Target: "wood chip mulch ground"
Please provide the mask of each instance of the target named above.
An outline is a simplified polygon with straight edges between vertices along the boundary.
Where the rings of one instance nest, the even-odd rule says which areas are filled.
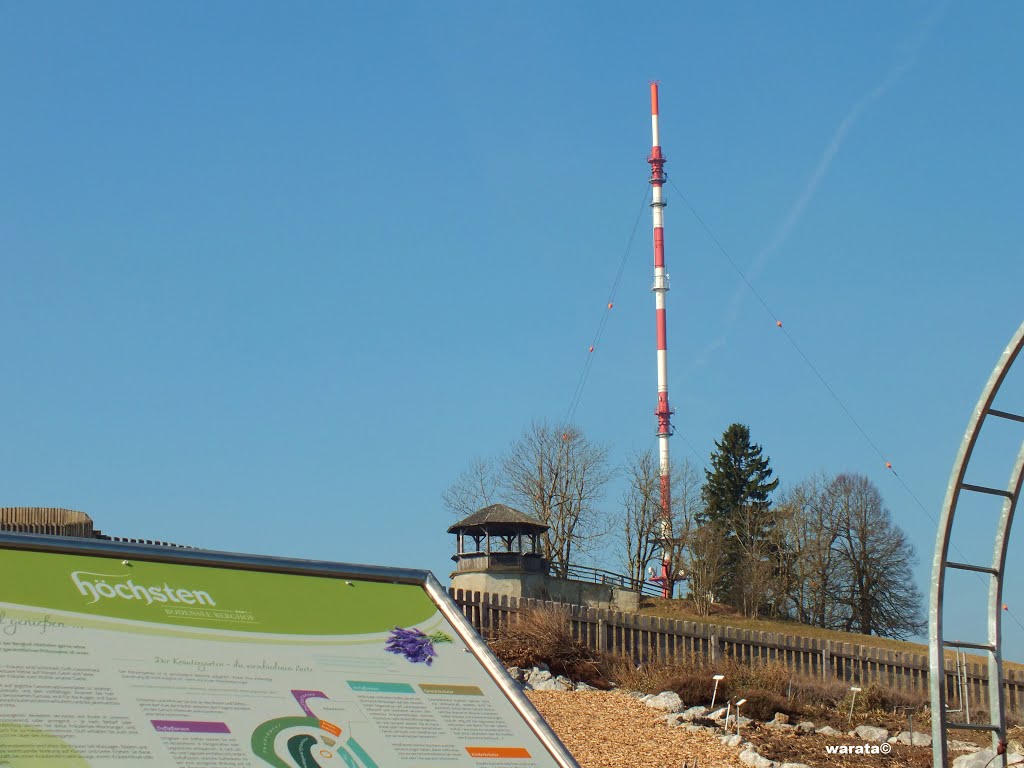
[[[890,745],[890,754],[827,754],[826,745],[866,745],[865,740],[844,736],[826,736],[814,733],[803,735],[790,731],[781,732],[761,726],[755,726],[748,729],[745,735],[761,755],[778,763],[797,762],[813,766],[827,766],[831,768],[862,768],[867,765],[873,768],[930,768],[932,764],[932,754],[930,748]],[[950,753],[955,757],[961,753]]]
[[[635,698],[622,692],[580,692],[528,691],[527,695],[583,768],[680,768],[696,764],[701,768],[749,768],[738,760],[738,749],[727,747],[713,734],[688,732],[685,728],[667,726],[665,713],[647,707]],[[831,768],[930,768],[932,761],[930,748],[893,745],[889,755],[828,754],[827,745],[865,745],[863,740],[846,736],[803,735],[752,724],[741,734],[765,757],[779,763],[792,762]]]
[[[622,692],[580,692],[530,691],[526,694],[583,768],[680,768],[685,764],[693,766],[695,757],[700,768],[737,767],[747,768],[738,759],[736,749],[724,746],[717,738],[709,734],[688,732],[684,729],[667,726],[665,713],[647,707],[636,699]]]

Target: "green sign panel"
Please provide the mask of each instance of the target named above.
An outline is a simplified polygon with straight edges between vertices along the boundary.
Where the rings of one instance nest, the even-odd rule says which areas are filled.
[[[389,581],[385,570],[362,569],[351,579],[342,565],[322,576],[291,573],[281,561],[246,560],[203,553],[163,557],[158,551],[98,545],[72,553],[39,550],[40,538],[0,535],[0,765],[15,768],[123,768],[127,765],[193,768],[307,768],[337,766],[348,768],[454,768],[466,766],[497,768],[563,768],[576,764],[516,690],[488,671],[486,655],[446,596],[408,578]]]

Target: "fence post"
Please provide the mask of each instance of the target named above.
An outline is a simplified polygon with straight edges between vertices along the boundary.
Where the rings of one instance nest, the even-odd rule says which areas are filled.
[[[656,658],[703,657],[711,664],[723,663],[728,651],[739,662],[764,660],[781,662],[795,672],[817,675],[823,680],[848,680],[862,684],[881,684],[896,690],[927,692],[929,684],[942,685],[948,696],[956,675],[951,661],[946,658],[944,674],[936,681],[929,680],[927,657],[869,646],[845,644],[818,638],[745,630],[702,622],[656,619],[609,609],[594,609],[540,600],[449,588],[448,593],[480,635],[489,636],[501,633],[510,622],[515,622],[521,609],[532,607],[558,608],[565,611],[572,624],[574,636],[599,652],[623,654],[644,662]],[[970,663],[967,667],[969,700],[972,708],[987,705],[987,687],[994,684],[1004,685],[1007,712],[1017,714],[1024,706],[1024,674],[1015,669],[1007,670],[1003,681],[988,681],[985,668]]]

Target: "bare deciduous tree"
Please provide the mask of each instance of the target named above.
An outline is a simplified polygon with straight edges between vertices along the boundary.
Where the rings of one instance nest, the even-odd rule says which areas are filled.
[[[877,634],[902,639],[921,631],[925,625],[921,615],[921,597],[911,573],[915,557],[912,545],[902,530],[894,524],[877,488],[867,477],[855,474],[840,474],[831,485],[840,517],[840,535],[837,546],[843,565],[845,582],[842,594],[842,602],[846,610],[845,630],[869,634]]]
[[[784,590],[789,600],[788,611],[792,617],[801,622],[825,628],[835,628],[840,620],[836,598],[841,584],[842,566],[836,546],[840,533],[840,522],[831,478],[820,474],[811,477],[785,492],[779,505],[779,528],[782,538],[781,572]]]
[[[502,487],[513,504],[529,513],[550,527],[543,537],[544,554],[557,574],[566,575],[572,558],[592,550],[609,531],[608,522],[597,507],[611,476],[607,449],[590,441],[583,433],[573,426],[552,426],[545,423],[533,423],[512,446],[502,462]]]
[[[477,457],[472,460],[469,467],[459,475],[455,482],[442,492],[442,503],[447,509],[460,518],[466,517],[474,512],[495,502],[500,480],[493,461]]]
[[[624,469],[628,485],[622,498],[622,527],[623,535],[620,559],[628,574],[636,581],[643,581],[646,577],[646,569],[657,553],[657,546],[654,539],[658,529],[658,520],[660,515],[658,466],[651,451],[636,454],[628,459]]]
[[[879,491],[868,478],[853,473],[832,477],[816,475],[785,493],[779,507],[786,589],[791,616],[799,621],[826,628],[904,638],[923,630],[921,615],[921,595],[912,577],[914,550],[904,532],[893,522]]]
[[[707,616],[716,600],[716,591],[728,566],[728,552],[724,532],[716,523],[708,522],[692,530],[688,550],[688,573],[689,597],[695,609],[700,615]]]
[[[642,581],[646,578],[647,569],[660,558],[660,547],[655,541],[661,537],[663,522],[660,491],[660,466],[655,453],[648,451],[635,454],[627,460],[624,470],[628,484],[623,496],[622,538],[620,560],[633,580]],[[674,574],[685,575],[688,567],[687,548],[689,536],[701,503],[701,489],[698,472],[686,459],[671,468],[671,513],[667,535],[671,545],[670,557]]]

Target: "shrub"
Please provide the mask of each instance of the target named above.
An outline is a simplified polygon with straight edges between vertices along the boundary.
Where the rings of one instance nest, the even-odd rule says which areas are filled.
[[[858,698],[858,709],[863,701],[863,709],[870,711],[895,711],[899,708],[909,708],[918,709],[927,702],[927,697],[921,693],[913,693],[902,691],[877,684],[870,684]]]
[[[847,685],[835,679],[826,681],[819,678],[804,676],[794,676],[792,683],[792,695],[791,700],[796,706],[816,707],[828,709],[842,710],[844,703],[848,705],[849,689]]]
[[[553,674],[562,675],[600,687],[608,687],[600,656],[573,636],[569,614],[556,608],[544,607],[528,607],[520,610],[513,621],[507,623],[490,645],[495,654],[508,666],[531,667],[545,664]]]
[[[730,658],[723,664],[718,665],[722,674],[726,675],[727,680],[731,679],[736,687],[763,689],[767,691],[785,695],[794,673],[782,663],[757,661],[745,663]]]
[[[611,657],[606,663],[607,675],[621,687],[646,693],[676,692],[687,706],[711,703],[713,684],[710,668],[701,662],[690,658],[665,660],[659,659],[636,665],[626,657]],[[718,687],[717,700],[723,703],[729,694],[729,681],[722,681]]]
[[[734,687],[728,679],[720,681],[716,693],[709,672],[705,669],[694,669],[679,680],[675,689],[684,702],[692,706],[697,705],[710,705],[713,693],[716,697],[716,704],[724,704],[732,693]]]
[[[665,660],[660,659],[637,665],[622,657],[613,657],[604,664],[608,677],[624,688],[651,694],[668,690],[676,692],[687,706],[710,704],[714,690],[713,675],[722,673],[725,677],[717,687],[716,702],[723,705],[730,698],[747,698],[755,709],[754,717],[760,718],[762,709],[773,708],[767,715],[768,720],[778,711],[793,715],[799,710],[801,685],[809,683],[820,685],[820,681],[795,675],[782,664],[761,662],[745,663],[727,657],[714,663],[702,657],[686,657]],[[818,698],[808,695],[812,689],[808,685],[803,692],[808,703],[818,704]],[[838,683],[839,690],[836,700],[841,702],[846,689]],[[794,697],[786,697],[792,680]]]
[[[798,713],[785,697],[772,691],[757,689],[747,690],[743,695],[746,700],[740,710],[740,715],[763,721],[771,720],[777,711],[794,717]]]
[[[808,708],[831,710],[845,717],[851,702],[848,682],[795,673],[782,663],[759,661],[744,662],[728,656],[713,662],[701,655],[651,659],[639,664],[633,657],[603,654],[592,650],[574,636],[569,613],[558,608],[544,606],[521,609],[491,643],[492,649],[506,665],[524,667],[546,665],[552,672],[602,688],[618,687],[654,694],[664,691],[676,691],[686,706],[710,705],[714,684],[712,675],[721,674],[726,677],[718,685],[716,703],[723,705],[730,699],[747,698],[741,714],[760,720],[770,720],[776,712],[798,717]],[[909,707],[915,709],[915,729],[927,726],[927,715],[920,709],[927,703],[926,696],[888,688],[877,683],[868,686],[856,697],[857,712],[892,712]]]

